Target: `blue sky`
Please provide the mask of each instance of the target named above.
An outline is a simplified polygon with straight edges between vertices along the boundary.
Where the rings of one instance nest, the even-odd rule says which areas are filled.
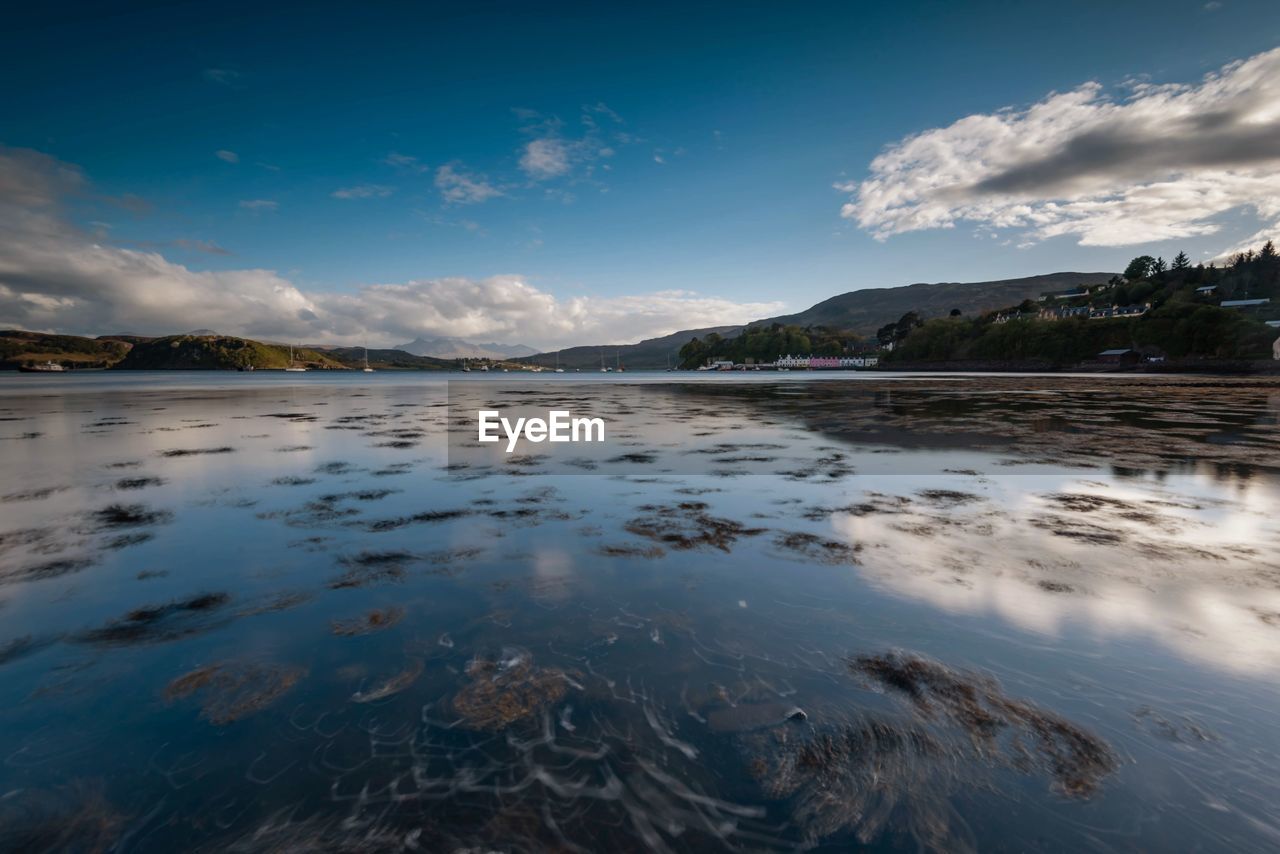
[[[389,328],[366,316],[317,329],[330,337],[435,332],[505,335],[547,344],[627,331],[625,301],[657,292],[686,291],[700,298],[667,303],[685,326],[731,317],[733,304],[798,309],[844,290],[922,281],[973,281],[1063,270],[1115,270],[1141,252],[1211,257],[1251,237],[1269,222],[1250,197],[1216,213],[1212,233],[1174,227],[1177,239],[1098,245],[1098,228],[999,227],[1009,213],[953,206],[936,227],[907,226],[899,212],[841,209],[874,174],[872,159],[911,136],[1010,106],[1021,109],[1094,80],[1122,104],[1134,79],[1194,86],[1207,74],[1280,46],[1280,5],[1228,0],[1205,2],[1035,4],[1031,3],[725,4],[692,9],[655,3],[636,9],[515,4],[409,5],[395,9],[221,4],[10,12],[0,42],[0,145],[41,153],[82,178],[58,203],[60,220],[108,246],[157,254],[190,273],[268,270],[303,293],[358,297],[366,287],[426,281],[481,282],[501,275],[555,302],[556,322],[529,330],[437,310],[416,326]],[[147,326],[149,314],[108,313],[93,320]],[[608,323],[565,319],[595,309],[610,316]],[[654,315],[634,328],[647,333],[673,321]]]

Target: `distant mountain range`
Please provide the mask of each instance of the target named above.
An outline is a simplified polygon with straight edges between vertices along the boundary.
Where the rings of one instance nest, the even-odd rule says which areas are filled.
[[[394,349],[418,356],[426,356],[442,359],[471,358],[496,359],[507,359],[531,356],[539,352],[534,348],[523,345],[514,345],[495,343],[476,343],[453,337],[419,337]]]
[[[946,315],[953,309],[972,314],[1014,305],[1026,299],[1036,299],[1043,293],[1070,289],[1080,285],[1106,282],[1114,273],[1061,272],[1022,278],[972,283],[921,283],[889,288],[872,288],[853,291],[829,298],[801,312],[753,321],[746,326],[769,325],[825,326],[853,331],[870,338],[882,326],[898,319],[908,311],[915,311],[924,319]],[[619,363],[630,369],[661,369],[679,363],[678,350],[695,337],[702,338],[714,332],[725,338],[737,335],[745,326],[722,326],[687,330],[629,345],[610,344],[568,348],[559,352],[559,365],[567,369],[600,369],[602,357],[605,365],[613,368]],[[556,352],[545,352],[519,361],[550,367],[555,364]]]
[[[721,326],[687,330],[656,338],[649,339],[633,344],[612,344],[579,346],[564,349],[560,351],[543,353],[518,359],[522,362],[552,368],[558,365],[567,370],[599,370],[603,365],[610,368],[653,369],[677,366],[678,362],[676,355],[682,346],[694,337],[703,336],[714,332],[724,336],[735,335],[744,328],[740,326]]]

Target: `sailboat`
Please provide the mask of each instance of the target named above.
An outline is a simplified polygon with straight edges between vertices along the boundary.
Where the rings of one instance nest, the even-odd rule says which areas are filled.
[[[559,350],[556,353],[556,360],[554,372],[557,373],[565,373],[564,369],[560,367],[559,360]]]
[[[367,346],[364,347],[364,365],[361,372],[371,373],[375,371],[369,366]]]
[[[604,373],[610,372],[611,369],[605,365],[605,356],[603,351],[601,351],[600,356],[601,362],[601,366],[600,371]]]
[[[290,345],[289,365],[284,370],[287,372],[304,372],[308,370],[305,366],[295,365],[294,362],[294,353],[293,346]]]
[[[615,353],[616,363],[615,372],[624,372],[625,368],[621,365],[620,360],[620,350]]]

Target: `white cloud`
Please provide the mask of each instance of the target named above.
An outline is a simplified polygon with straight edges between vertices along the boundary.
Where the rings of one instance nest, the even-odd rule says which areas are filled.
[[[530,344],[547,348],[586,343],[624,343],[693,327],[740,323],[781,312],[781,303],[742,303],[680,291],[608,297],[557,298],[515,274],[478,279],[430,278],[399,284],[370,284],[353,293],[308,292],[274,271],[261,269],[195,271],[158,253],[105,244],[103,234],[82,231],[68,219],[62,204],[70,196],[84,196],[87,183],[79,169],[37,152],[0,147],[0,327],[96,334],[113,333],[168,334],[198,326],[229,334],[276,340],[307,340],[357,344],[369,339],[393,344],[420,335],[447,335]],[[274,209],[274,201],[256,200],[240,204],[252,210]],[[189,243],[190,248],[207,249],[213,244]]]
[[[739,303],[684,291],[669,291],[613,297],[575,297],[563,300],[533,286],[520,275],[500,275],[482,279],[446,278],[364,286],[357,294],[324,296],[319,302],[329,317],[340,317],[362,329],[374,330],[391,336],[442,335],[510,342],[531,342],[540,347],[595,343],[627,343],[692,327],[742,323],[782,311],[782,303]]]
[[[406,172],[421,174],[429,171],[429,167],[421,163],[418,158],[396,152],[390,152],[383,160],[382,162],[399,170]]]
[[[219,150],[215,152],[215,157],[228,163],[239,163],[240,158],[238,154],[229,150]]]
[[[567,173],[570,168],[570,157],[569,148],[565,141],[554,137],[544,137],[528,141],[519,162],[520,168],[534,180],[542,180],[558,177]]]
[[[435,174],[435,185],[447,203],[470,204],[483,202],[489,199],[504,195],[503,191],[490,183],[486,176],[462,171],[458,162],[441,165]]]
[[[971,224],[983,229],[1020,229],[1022,243],[1032,243],[1062,235],[1075,236],[1081,245],[1117,246],[1217,233],[1226,212],[1245,208],[1266,221],[1280,222],[1280,88],[1280,48],[1226,66],[1194,85],[1134,83],[1119,100],[1093,81],[1066,93],[1053,93],[1030,107],[967,116],[946,127],[928,130],[894,143],[872,161],[866,181],[837,183],[836,188],[852,195],[840,213],[881,240],[906,232]]]
[[[277,201],[266,199],[255,199],[251,200],[241,200],[239,203],[240,208],[252,211],[274,211],[278,209],[279,205]]]
[[[557,117],[543,115],[533,110],[518,109],[514,112],[524,123],[523,132],[532,138],[521,148],[519,166],[532,181],[542,181],[574,175],[584,178],[590,178],[597,160],[614,156],[618,146],[634,143],[634,138],[618,129],[624,123],[619,115],[603,103],[583,106],[579,117],[580,131],[576,134],[566,132],[564,123]]]
[[[395,188],[386,185],[370,184],[360,184],[355,186],[340,188],[336,190],[330,195],[334,198],[348,200],[355,199],[384,198],[389,196],[393,193]]]

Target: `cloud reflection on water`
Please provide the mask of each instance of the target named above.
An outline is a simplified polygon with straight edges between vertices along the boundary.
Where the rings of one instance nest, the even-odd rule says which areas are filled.
[[[904,504],[887,500],[859,515],[837,514],[831,524],[847,542],[861,544],[860,571],[881,587],[956,614],[994,615],[1021,629],[1057,637],[1075,626],[1109,640],[1133,634],[1149,637],[1187,659],[1242,673],[1280,671],[1280,562],[1280,533],[1273,510],[1280,505],[1280,491],[1274,481],[1250,480],[1228,489],[1201,477],[1176,477],[1164,482],[1011,476],[985,479],[983,496],[943,508],[908,493]],[[1095,509],[1064,511],[1062,503]]]

